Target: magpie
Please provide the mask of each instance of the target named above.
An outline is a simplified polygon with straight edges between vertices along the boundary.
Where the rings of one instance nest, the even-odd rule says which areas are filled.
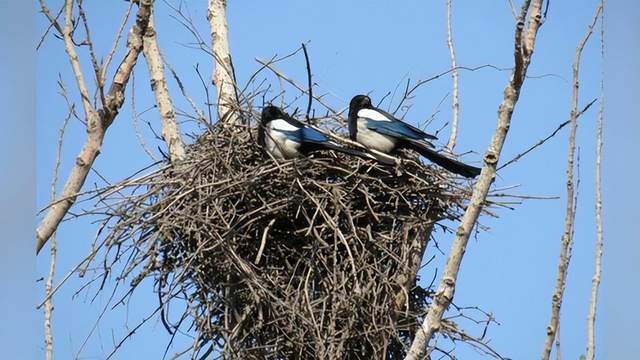
[[[349,131],[351,139],[360,143],[369,148],[385,153],[391,153],[399,149],[410,149],[419,153],[432,162],[451,172],[470,178],[474,178],[480,174],[481,169],[463,163],[443,155],[433,150],[434,145],[428,140],[437,140],[435,136],[426,133],[396,118],[392,115],[373,106],[369,97],[365,95],[356,95],[350,102],[348,122]]]
[[[371,156],[363,152],[346,148],[330,140],[327,136],[295,119],[277,107],[269,105],[263,108],[261,116],[261,124],[258,129],[258,142],[265,150],[276,158],[281,159],[289,159],[309,154],[311,152],[321,150],[332,150],[363,158],[381,160]]]

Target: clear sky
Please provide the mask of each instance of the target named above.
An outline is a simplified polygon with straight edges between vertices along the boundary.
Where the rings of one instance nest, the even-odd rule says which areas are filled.
[[[428,77],[450,68],[446,42],[446,1],[287,1],[264,2],[230,1],[228,12],[231,49],[238,79],[241,85],[258,66],[254,59],[286,54],[307,40],[317,92],[328,92],[327,102],[343,108],[354,94],[370,92],[375,102],[400,82]],[[558,200],[531,200],[515,206],[515,210],[497,210],[500,219],[482,218],[481,223],[491,228],[471,240],[460,274],[455,301],[459,306],[476,306],[493,313],[500,325],[489,328],[490,344],[502,354],[518,360],[539,357],[548,321],[564,214],[567,130],[561,132],[544,146],[499,173],[495,187],[519,186],[509,192],[524,195],[559,196]],[[604,276],[598,351],[601,359],[623,358],[640,344],[624,341],[638,317],[633,308],[623,315],[617,310],[637,299],[638,211],[624,211],[626,179],[636,179],[639,171],[613,156],[638,143],[637,109],[637,86],[621,94],[632,109],[611,106],[608,111],[605,156],[605,239],[634,243],[636,248],[606,245]],[[533,61],[516,110],[502,159],[507,160],[545,136],[569,116],[571,68],[576,46],[591,19],[597,0],[576,2],[552,1],[548,19],[540,31]],[[118,340],[156,307],[155,295],[141,287],[130,303],[107,312],[78,355],[110,293],[104,292],[91,302],[95,289],[72,296],[87,279],[72,278],[55,297],[54,328],[56,358],[103,359]],[[596,106],[579,119],[580,188],[574,250],[562,313],[562,352],[565,359],[576,359],[585,351],[586,319],[593,264],[594,225],[593,178]],[[458,65],[470,67],[488,64],[501,68],[511,68],[514,21],[507,1],[454,0],[453,29]],[[56,83],[60,75],[75,100],[77,91],[61,41],[49,35],[37,55],[37,134],[37,208],[47,204],[58,130],[67,110]],[[510,72],[486,69],[460,72],[460,132],[457,152],[474,151],[463,159],[478,165],[496,124],[496,113]],[[187,46],[194,38],[170,16],[174,14],[163,1],[157,1],[157,24],[159,40],[165,56],[181,76],[190,95],[203,105],[205,95],[193,67],[197,64],[206,78],[211,72],[211,59],[200,51]],[[151,163],[137,142],[133,126],[129,85],[127,101],[108,133],[95,167],[108,181],[116,181]],[[87,253],[96,230],[89,219],[64,223],[58,233],[59,251],[57,281]],[[105,56],[128,2],[87,1],[86,7],[98,56]],[[606,21],[619,35],[611,46],[632,46],[630,57],[608,57],[606,68],[614,70],[637,65],[638,46],[631,43],[638,31],[638,4],[628,0],[630,10],[614,13]],[[160,358],[169,337],[160,323],[153,319],[119,350],[117,359]],[[419,89],[406,119],[415,124],[428,118],[451,89],[451,77],[445,76]],[[581,72],[581,107],[598,96],[601,65],[598,33],[594,35],[584,51]],[[71,122],[65,139],[60,176],[65,179],[84,140],[84,126],[75,120]],[[139,113],[154,105],[142,57],[135,73],[136,106]],[[202,35],[208,41],[205,1],[184,1]],[[279,67],[302,84],[305,80],[304,58],[298,55]],[[445,99],[428,131],[435,131],[451,118],[450,98]],[[45,276],[48,268],[48,245],[37,259],[34,279]],[[139,125],[153,152],[165,145],[155,140],[144,122]],[[625,279],[633,285],[622,302],[613,284]],[[456,354],[466,360],[480,357],[475,351],[460,345]],[[189,109],[173,81],[169,82],[179,109]],[[141,117],[159,130],[158,113],[153,108]],[[170,354],[190,345],[191,339],[179,336]],[[48,26],[43,16],[36,17],[36,40]],[[453,236],[438,233],[441,249],[448,249]],[[84,187],[105,184],[94,173]],[[623,83],[636,74],[621,74],[610,81]],[[426,283],[434,275],[430,267],[421,275]],[[37,283],[39,298],[28,303],[40,302],[42,282]],[[289,88],[288,100],[300,95]],[[271,75],[265,78],[277,88],[277,82]],[[61,1],[52,1],[52,9],[58,9]],[[39,342],[37,355],[41,358],[43,346]],[[41,340],[41,324],[34,331]],[[114,64],[121,58],[122,50],[115,55]],[[631,266],[630,256],[635,256],[636,268]],[[629,171],[626,177],[610,175]],[[88,75],[90,63],[84,63]]]

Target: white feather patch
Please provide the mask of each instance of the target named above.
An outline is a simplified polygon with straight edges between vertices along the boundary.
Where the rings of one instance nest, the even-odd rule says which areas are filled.
[[[386,117],[386,116],[379,112],[371,109],[362,109],[358,111],[358,117],[366,118],[371,119],[377,121],[392,121],[392,120]]]
[[[282,119],[275,119],[271,121],[270,121],[268,127],[275,130],[291,131],[295,131],[299,129],[299,128]]]

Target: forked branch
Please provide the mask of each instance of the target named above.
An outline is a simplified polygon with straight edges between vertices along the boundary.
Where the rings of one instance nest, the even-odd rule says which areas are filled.
[[[92,166],[100,151],[106,131],[116,117],[124,102],[124,91],[143,46],[143,38],[149,22],[152,0],[140,0],[136,21],[129,34],[126,53],[116,72],[102,108],[96,111],[92,108],[88,95],[86,84],[82,75],[78,57],[73,48],[69,46],[69,42],[73,45],[71,37],[72,10],[73,0],[66,0],[66,16],[64,33],[65,39],[65,47],[69,56],[86,113],[87,135],[85,143],[76,159],[75,165],[67,179],[60,197],[63,201],[56,202],[49,209],[40,223],[36,231],[36,252],[38,253],[54,232],[75,201],[76,196],[81,189]]]

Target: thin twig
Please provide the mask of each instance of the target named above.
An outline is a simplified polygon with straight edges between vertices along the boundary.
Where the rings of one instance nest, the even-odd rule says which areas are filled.
[[[521,158],[526,155],[552,138],[563,128],[567,125],[571,123],[571,118],[558,126],[551,134],[544,138],[540,140],[535,144],[530,147],[526,150],[520,153],[510,160],[496,169],[499,170],[517,161]],[[576,118],[577,119],[591,107],[598,99],[596,98],[586,105],[582,110],[577,113]]]
[[[104,83],[107,73],[109,66],[118,47],[121,38],[135,2],[131,1],[122,19],[119,27],[117,31],[110,50],[102,63],[101,78]]]
[[[312,76],[309,58],[306,46],[303,42],[302,47],[304,53],[307,72],[308,88],[307,92],[308,96],[308,102],[306,112],[306,118],[308,124],[310,121],[310,115],[313,98],[313,89]]]
[[[149,148],[145,141],[144,136],[140,128],[140,115],[137,110],[136,105],[136,100],[135,96],[136,92],[135,80],[135,71],[131,77],[131,103],[132,121],[134,132],[140,146],[150,159],[155,162],[159,161]]]

